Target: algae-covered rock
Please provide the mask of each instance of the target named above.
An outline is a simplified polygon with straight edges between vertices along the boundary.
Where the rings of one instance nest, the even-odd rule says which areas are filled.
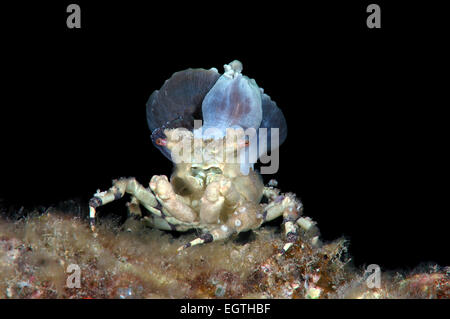
[[[180,235],[144,227],[138,220],[130,219],[125,224],[103,219],[96,236],[92,233],[86,219],[74,214],[51,210],[43,214],[32,215],[18,220],[0,219],[0,298],[449,298],[449,279],[447,270],[438,268],[431,272],[414,274],[399,277],[383,274],[380,288],[368,288],[363,270],[352,268],[346,253],[347,245],[345,240],[341,239],[328,243],[321,243],[317,238],[317,233],[300,232],[300,239],[285,255],[278,255],[285,242],[279,225],[266,225],[255,231],[224,241],[201,245],[177,253],[177,247],[197,236],[194,232]]]

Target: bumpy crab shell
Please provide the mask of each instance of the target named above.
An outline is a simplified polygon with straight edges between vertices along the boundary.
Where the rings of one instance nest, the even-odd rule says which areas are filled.
[[[281,111],[271,99],[257,86],[256,82],[242,75],[242,64],[236,60],[225,66],[225,71],[222,76],[214,69],[190,69],[175,73],[159,90],[152,93],[147,104],[147,119],[154,144],[165,155],[176,163],[175,170],[170,179],[163,175],[155,175],[150,179],[149,188],[145,188],[133,178],[124,178],[113,181],[113,185],[108,191],[95,193],[89,204],[92,229],[95,231],[96,208],[123,197],[126,192],[132,196],[129,207],[129,214],[142,217],[150,226],[165,230],[184,231],[195,228],[204,231],[201,236],[183,246],[179,250],[192,246],[227,238],[236,233],[259,228],[263,223],[283,215],[286,235],[288,242],[283,248],[285,252],[298,237],[297,227],[304,227],[306,221],[301,219],[302,203],[292,194],[282,194],[272,186],[264,187],[260,175],[247,164],[237,161],[239,151],[243,149],[247,152],[247,144],[233,137],[245,135],[242,130],[262,128],[279,128],[279,144],[262,143],[258,155],[262,155],[270,149],[278,146],[285,140],[287,132],[285,119]],[[202,156],[200,161],[178,161],[181,155],[192,155],[200,151]],[[203,120],[201,130],[194,125],[194,120]],[[268,198],[268,204],[259,204],[262,196]],[[142,214],[140,205],[150,212],[150,216]],[[231,155],[232,162],[224,160],[223,154]],[[211,128],[215,129],[213,135],[207,130]],[[186,141],[192,142],[188,147],[184,147]],[[175,152],[180,144],[182,152]]]

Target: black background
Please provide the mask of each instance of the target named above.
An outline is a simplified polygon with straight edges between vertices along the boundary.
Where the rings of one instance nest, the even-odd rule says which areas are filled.
[[[303,201],[306,214],[317,221],[324,240],[331,240],[343,235],[350,240],[350,253],[357,266],[375,263],[386,269],[413,268],[426,261],[448,266],[447,204],[448,191],[446,118],[444,109],[448,107],[448,52],[443,47],[449,35],[441,29],[439,14],[443,8],[400,2],[395,5],[379,1],[382,11],[382,28],[369,30],[366,26],[366,8],[369,2],[292,4],[287,2],[265,3],[259,2],[237,3],[166,2],[161,3],[76,1],[81,7],[82,29],[66,28],[66,0],[53,3],[36,2],[2,6],[2,48],[1,159],[0,196],[7,205],[32,207],[53,205],[61,201],[75,199],[85,204],[96,190],[110,187],[112,178],[134,176],[145,185],[154,174],[171,174],[171,164],[151,143],[145,117],[145,104],[150,94],[175,72],[191,67],[218,68],[221,73],[223,64],[238,58],[244,65],[244,74],[254,79],[277,103],[287,118],[289,135],[280,152],[280,170],[275,176],[282,190],[295,192]],[[116,211],[126,212],[124,199]]]

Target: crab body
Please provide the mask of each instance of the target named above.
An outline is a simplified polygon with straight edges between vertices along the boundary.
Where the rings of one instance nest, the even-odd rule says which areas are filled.
[[[222,237],[233,231],[239,232],[257,227],[262,223],[262,215],[259,208],[259,203],[263,194],[264,186],[260,175],[252,170],[246,175],[241,173],[240,164],[235,158],[228,163],[225,159],[226,155],[237,153],[238,143],[228,143],[228,149],[223,140],[195,138],[191,132],[179,128],[165,131],[167,139],[167,146],[173,155],[173,151],[187,140],[192,141],[192,145],[196,145],[196,149],[187,148],[195,152],[200,145],[202,154],[198,162],[190,160],[177,163],[169,182],[167,178],[155,176],[150,183],[150,189],[155,193],[156,197],[168,214],[183,222],[178,224],[178,230],[184,230],[194,227],[214,232]],[[174,137],[182,135],[181,141]]]
[[[249,145],[256,146],[258,157],[282,143],[287,134],[284,116],[273,101],[257,86],[255,81],[241,75],[242,64],[236,60],[225,66],[225,72],[221,77],[217,70],[191,69],[175,73],[158,91],[153,92],[147,104],[147,120],[152,133],[152,140],[155,146],[176,165],[170,179],[164,175],[155,175],[151,179],[148,187],[144,187],[133,178],[124,178],[113,181],[113,185],[108,191],[95,193],[90,202],[91,227],[95,231],[96,208],[123,197],[126,192],[132,196],[128,206],[130,214],[139,216],[150,226],[165,230],[185,231],[193,228],[203,230],[202,235],[181,247],[180,250],[195,245],[227,238],[236,233],[258,228],[266,221],[282,216],[288,242],[282,250],[287,250],[297,238],[297,230],[302,209],[300,201],[292,194],[281,194],[273,185],[265,187],[261,177],[248,159]],[[277,127],[280,131],[278,145],[266,144],[260,145],[257,135],[250,138],[245,134],[244,129],[261,129]],[[262,196],[268,197],[268,204],[260,204]],[[203,125],[199,128],[194,120],[204,120]],[[147,209],[151,214],[142,214],[141,206]]]

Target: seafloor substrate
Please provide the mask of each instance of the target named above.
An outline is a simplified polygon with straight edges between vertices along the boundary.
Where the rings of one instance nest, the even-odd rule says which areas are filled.
[[[169,233],[144,227],[138,220],[128,220],[124,225],[105,219],[99,228],[97,238],[93,235],[85,219],[70,214],[52,211],[44,214],[31,215],[20,220],[0,219],[0,298],[450,298],[449,269],[437,267],[427,272],[406,274],[382,272],[381,288],[368,288],[363,270],[352,267],[346,253],[346,242],[342,239],[327,243],[315,242],[312,234],[302,232],[298,243],[293,246],[287,254],[278,257],[279,250],[283,245],[283,235],[279,226],[270,225],[230,240],[197,246],[178,253],[177,248],[195,237],[195,232],[176,237]],[[76,283],[72,264],[78,265],[80,272],[80,287],[68,288]]]

